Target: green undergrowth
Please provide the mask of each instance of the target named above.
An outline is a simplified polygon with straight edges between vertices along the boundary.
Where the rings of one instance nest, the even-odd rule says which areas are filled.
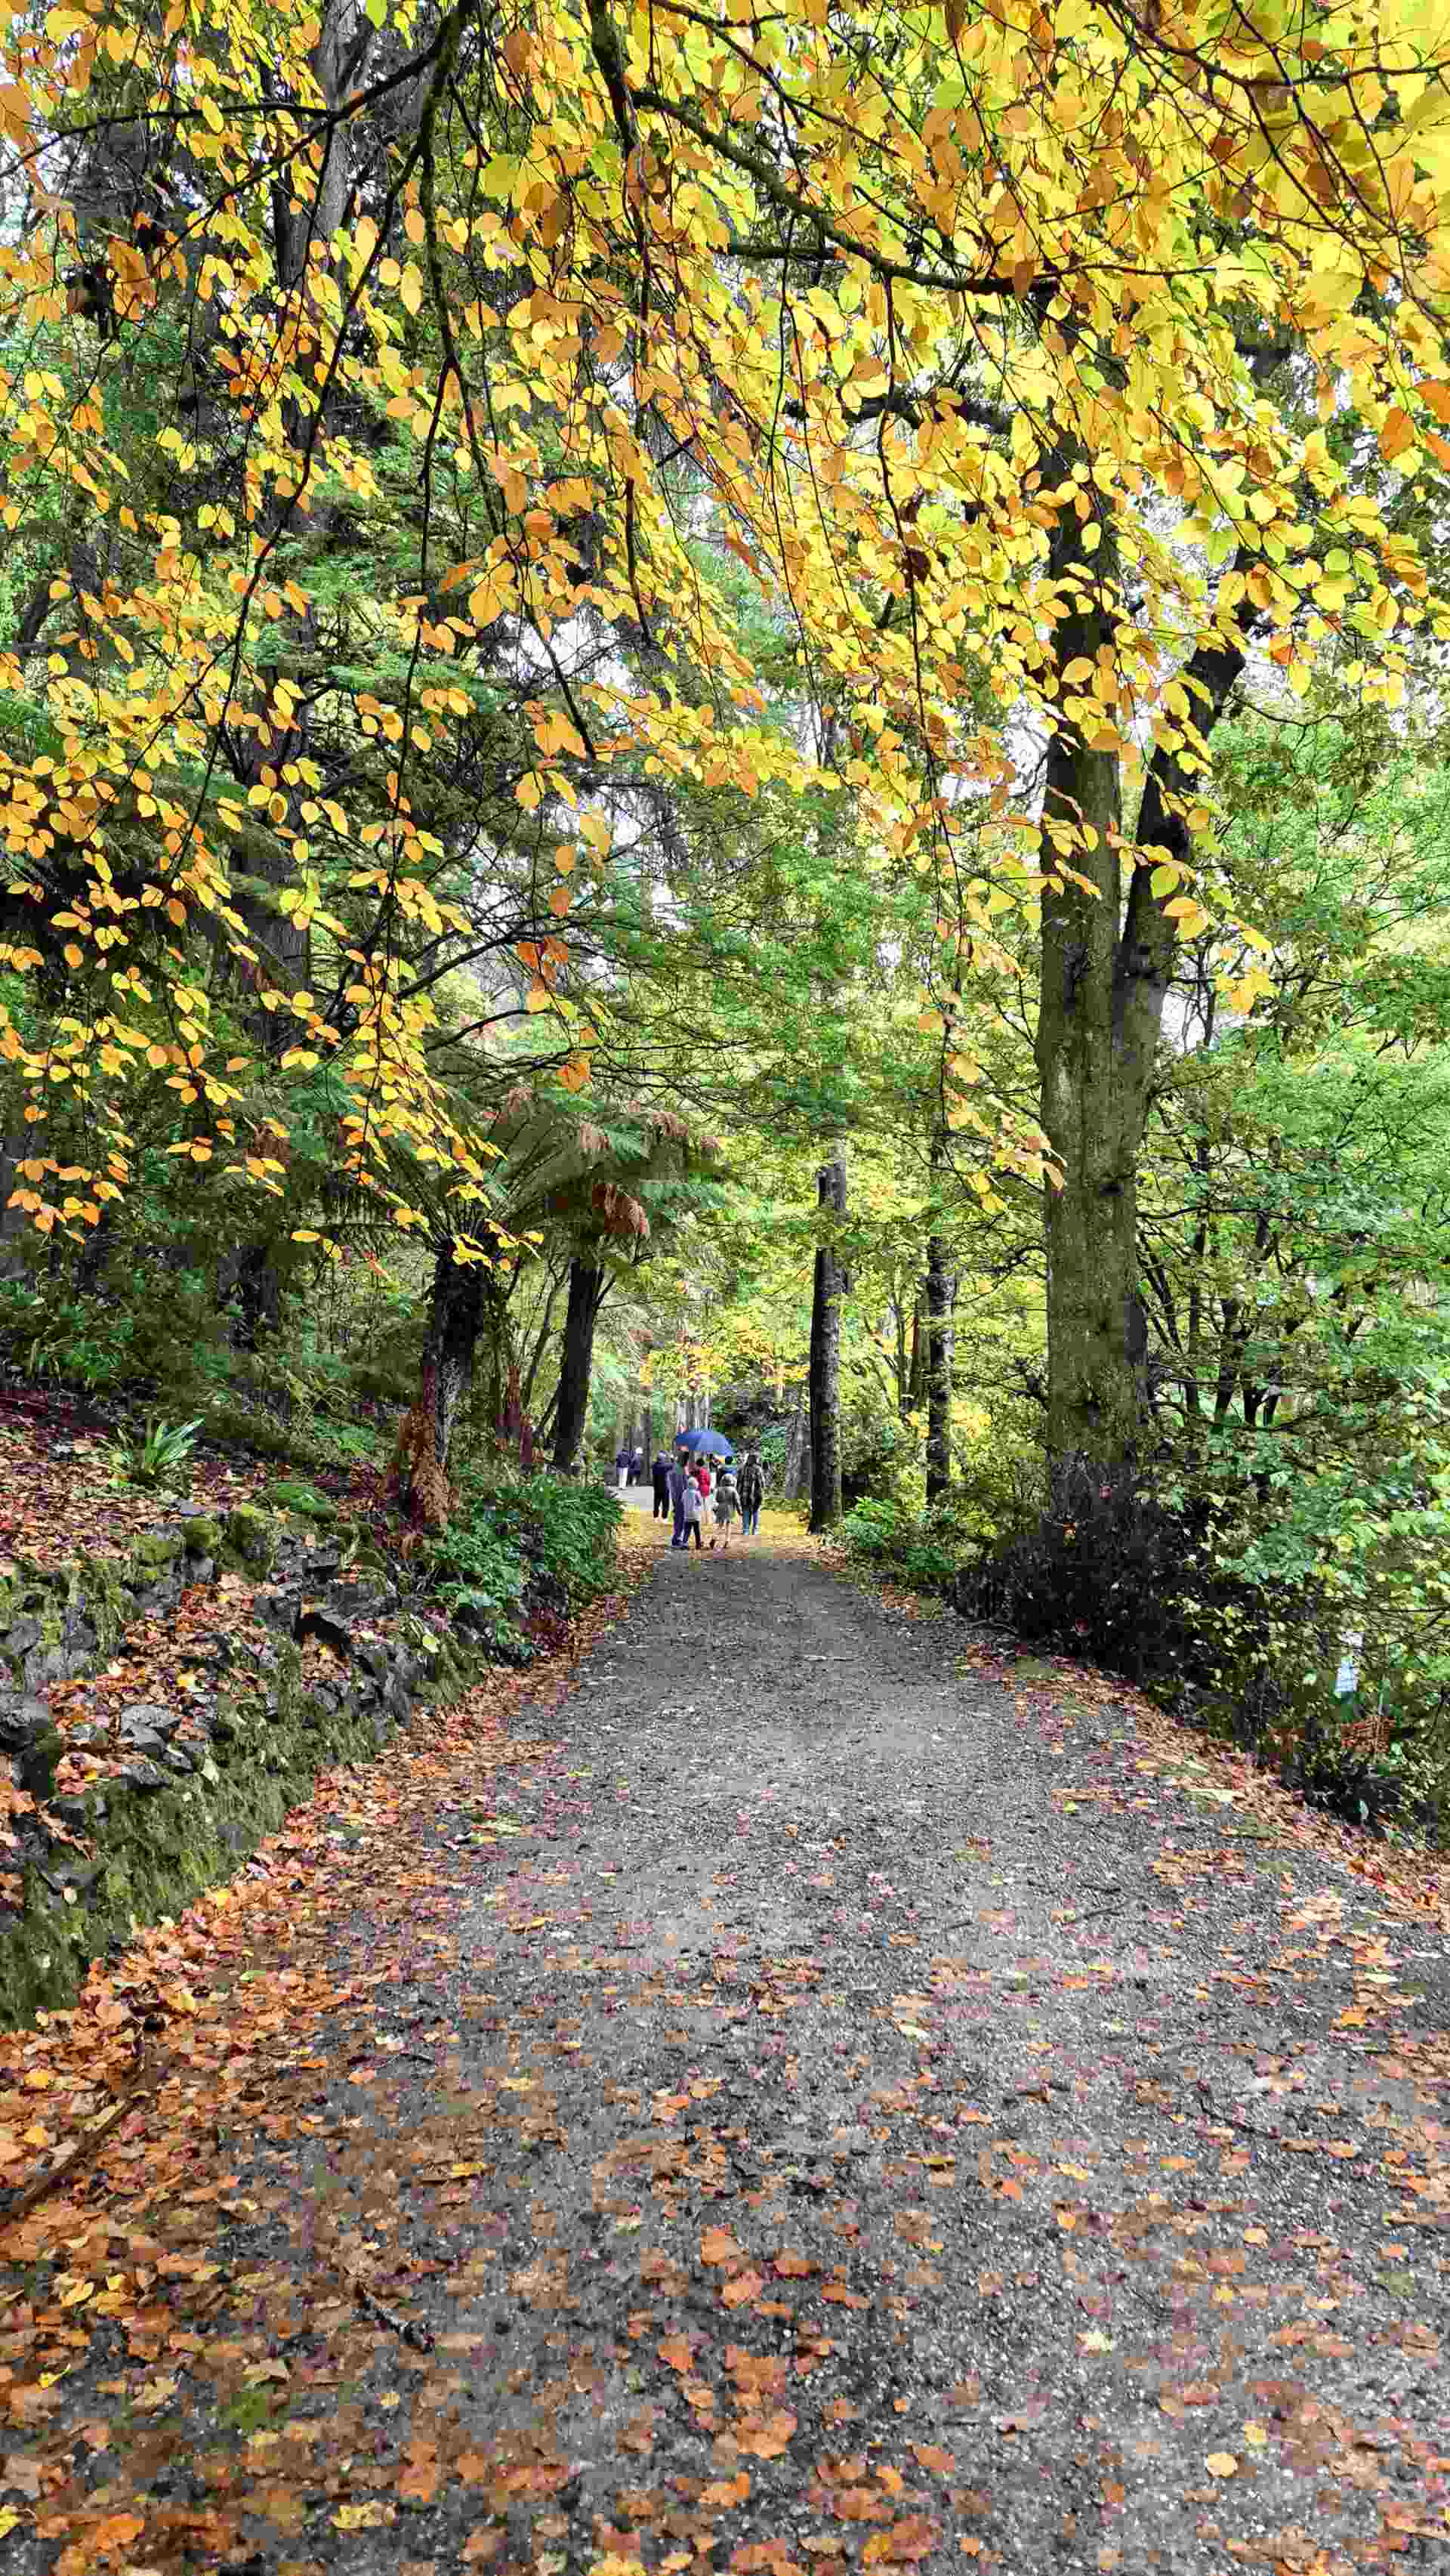
[[[570,1613],[612,1588],[621,1505],[606,1489],[537,1471],[528,1475],[486,1467],[462,1471],[454,1516],[448,1527],[429,1542],[424,1560],[435,1595],[452,1616],[515,1661],[526,1662],[540,1646],[556,1643]]]
[[[1399,1843],[1444,1845],[1450,1838],[1450,1689],[1372,1671],[1354,1692],[1335,1691],[1344,1631],[1325,1588],[1310,1576],[1267,1581],[1247,1571],[1210,1527],[1136,1489],[1106,1487],[1093,1478],[1055,1496],[1051,1509],[985,1547],[970,1510],[945,1507],[920,1515],[895,1501],[865,1500],[842,1519],[835,1534],[851,1564],[1011,1633],[1024,1644],[1112,1672],[1207,1735],[1246,1751],[1312,1805]]]

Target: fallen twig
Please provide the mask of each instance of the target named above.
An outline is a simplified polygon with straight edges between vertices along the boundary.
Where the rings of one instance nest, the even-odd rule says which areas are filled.
[[[366,2313],[394,2333],[411,2348],[423,2352],[430,2352],[435,2345],[431,2328],[403,2318],[390,2311],[362,2281],[355,2276],[352,2284],[356,2300]]]
[[[0,2227],[9,2227],[27,2216],[52,2190],[87,2164],[136,2103],[143,2088],[144,2043],[138,2034],[131,2080],[124,2095],[114,2100],[68,2152],[21,2192],[0,2217]]]

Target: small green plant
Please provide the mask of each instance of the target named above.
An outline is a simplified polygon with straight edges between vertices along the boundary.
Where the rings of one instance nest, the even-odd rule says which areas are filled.
[[[189,1463],[204,1422],[200,1417],[181,1423],[166,1423],[154,1418],[149,1419],[142,1434],[128,1438],[123,1435],[111,1444],[110,1457],[115,1482],[152,1488],[174,1480]]]

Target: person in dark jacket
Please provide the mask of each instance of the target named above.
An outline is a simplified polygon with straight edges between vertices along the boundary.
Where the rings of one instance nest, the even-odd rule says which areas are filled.
[[[747,1454],[739,1475],[738,1492],[742,1515],[742,1536],[758,1533],[759,1514],[764,1497],[764,1477],[759,1458],[752,1452]]]
[[[667,1488],[673,1516],[671,1547],[677,1549],[686,1547],[688,1543],[686,1532],[684,1503],[689,1477],[688,1465],[682,1452],[668,1471]]]
[[[651,1470],[654,1500],[653,1518],[666,1519],[670,1517],[670,1507],[668,1483],[670,1464],[667,1454],[662,1450],[655,1455]]]

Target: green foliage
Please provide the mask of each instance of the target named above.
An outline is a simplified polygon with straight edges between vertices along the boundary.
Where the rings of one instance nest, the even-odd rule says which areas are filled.
[[[29,1379],[73,1385],[92,1395],[118,1387],[131,1376],[129,1318],[99,1311],[94,1300],[71,1296],[49,1297],[23,1280],[0,1280],[0,1344],[17,1370]]]
[[[917,1515],[901,1502],[867,1497],[842,1518],[834,1534],[851,1555],[910,1588],[929,1593],[948,1593],[960,1566],[967,1534],[962,1517],[952,1506]]]
[[[458,1512],[450,1525],[431,1542],[424,1561],[431,1588],[450,1613],[507,1660],[526,1663],[535,1648],[526,1623],[559,1618],[607,1590],[614,1578],[616,1540],[622,1508],[602,1487],[541,1472],[526,1476],[491,1471],[464,1471]]]
[[[306,1482],[295,1478],[285,1478],[276,1481],[267,1488],[262,1498],[265,1504],[323,1524],[329,1523],[336,1518],[336,1506]]]
[[[464,1522],[456,1523],[433,1542],[428,1559],[438,1600],[463,1624],[511,1660],[516,1659],[520,1642],[517,1613],[527,1580],[527,1567],[521,1549],[492,1522],[485,1507],[479,1506]]]
[[[109,1456],[116,1481],[151,1488],[175,1481],[186,1470],[204,1424],[201,1416],[181,1423],[168,1423],[152,1417],[138,1436],[121,1435],[110,1445]]]
[[[542,1577],[566,1590],[571,1605],[582,1605],[608,1591],[615,1578],[617,1536],[624,1511],[616,1495],[600,1485],[541,1472],[526,1476],[508,1474],[488,1477],[478,1507],[487,1512],[498,1535],[514,1541],[535,1579]]]

